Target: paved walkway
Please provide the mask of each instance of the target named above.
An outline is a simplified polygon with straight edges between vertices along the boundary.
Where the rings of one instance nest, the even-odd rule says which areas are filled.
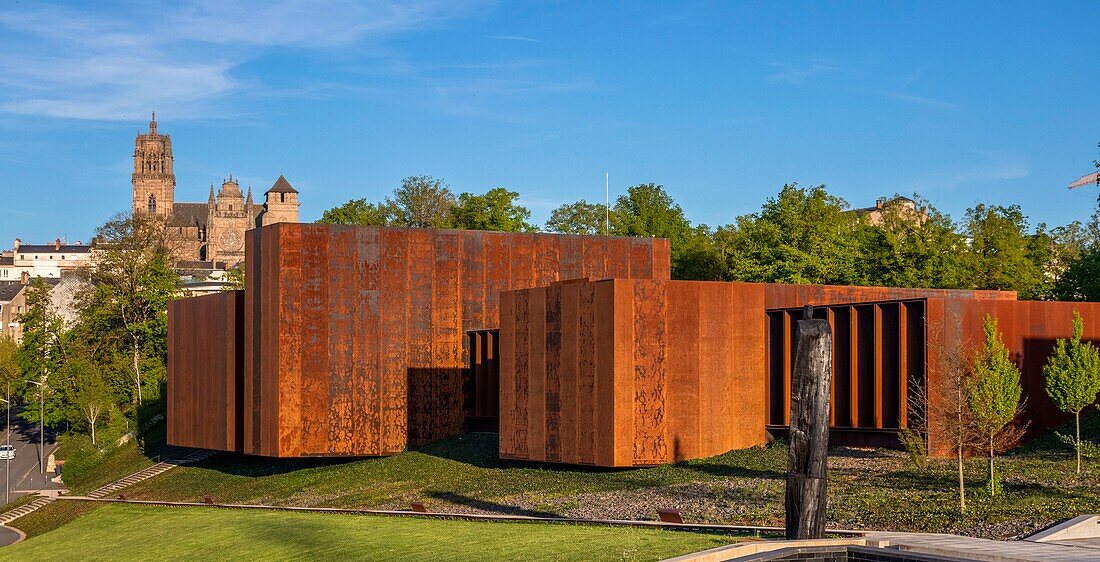
[[[88,497],[96,499],[106,498],[112,494],[127,487],[163,473],[182,464],[198,462],[212,456],[216,451],[202,449],[196,450],[184,450],[161,462],[102,487],[89,493]]]
[[[1001,541],[944,534],[875,532],[866,532],[866,538],[870,546],[880,541],[902,550],[932,555],[951,556],[989,562],[1078,562],[1090,560],[1100,560],[1100,551],[1066,544],[1056,544],[1027,541]]]
[[[0,547],[7,546],[21,540],[24,536],[22,532],[16,529],[0,525]]]
[[[94,499],[102,499],[124,488],[165,472],[179,465],[201,461],[213,455],[216,451],[201,449],[180,449],[170,452],[171,457],[166,460],[118,480],[91,492],[88,497]],[[13,510],[0,514],[0,528],[58,499],[55,490],[48,494]],[[6,545],[0,539],[0,546]]]

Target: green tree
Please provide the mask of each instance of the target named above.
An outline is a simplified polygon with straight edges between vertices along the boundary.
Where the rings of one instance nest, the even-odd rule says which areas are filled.
[[[113,397],[96,364],[83,357],[69,360],[64,368],[70,372],[74,386],[72,402],[75,408],[79,413],[80,421],[86,423],[89,431],[92,444],[96,445],[96,426],[110,412],[113,405]]]
[[[1055,283],[1053,289],[1054,298],[1061,300],[1088,301],[1095,301],[1100,300],[1100,250],[1095,249],[1087,251],[1069,265]]]
[[[226,271],[225,278],[226,286],[226,290],[243,290],[245,287],[245,268],[244,263],[240,263]]]
[[[1075,446],[1077,465],[1077,474],[1081,473],[1081,453],[1082,447],[1080,427],[1080,414],[1082,410],[1095,402],[1100,391],[1100,351],[1089,342],[1082,342],[1084,327],[1082,318],[1076,310],[1073,319],[1073,334],[1071,340],[1057,339],[1055,348],[1043,370],[1046,381],[1046,390],[1053,403],[1063,412],[1072,412],[1075,417],[1076,429]]]
[[[397,220],[397,212],[393,205],[387,201],[378,204],[370,203],[363,199],[353,199],[342,205],[325,211],[318,222],[325,224],[358,225],[363,226],[388,226],[394,224]]]
[[[986,439],[989,462],[989,490],[991,495],[996,495],[1000,488],[994,464],[996,454],[1000,448],[1007,448],[1007,442],[1004,438],[1007,428],[1020,412],[1022,390],[1019,370],[1010,358],[1009,351],[1001,339],[996,319],[987,314],[983,324],[985,339],[982,347],[977,354],[967,389],[967,402],[977,428]]]
[[[95,289],[85,303],[88,320],[104,331],[99,338],[108,338],[125,350],[129,358],[134,393],[133,400],[139,406],[142,402],[143,368],[145,357],[150,356],[162,365],[166,356],[167,320],[167,305],[179,288],[179,278],[169,266],[169,251],[165,243],[163,223],[155,217],[141,216],[118,216],[97,229],[97,245],[99,249],[92,278]]]
[[[0,392],[5,400],[13,400],[13,387],[17,382],[20,376],[21,371],[17,360],[18,346],[11,337],[0,335]],[[13,404],[6,404],[7,408],[13,406]],[[4,431],[8,431],[7,426]]]
[[[1015,290],[1025,299],[1042,297],[1046,289],[1042,266],[1049,256],[1043,252],[1044,242],[1029,234],[1027,220],[1018,205],[1005,206],[987,205],[980,203],[966,212],[965,232],[970,242],[965,256],[970,286],[977,289],[1002,290]]]
[[[703,226],[701,230],[694,228],[684,215],[683,210],[660,184],[648,183],[628,188],[627,193],[617,198],[611,218],[612,233],[623,236],[668,238],[671,242],[672,278],[677,279],[689,279],[707,269],[698,260],[713,255],[705,251],[709,243],[710,230]]]
[[[722,236],[727,249],[728,277],[736,281],[823,284],[856,284],[859,280],[856,263],[860,257],[855,233],[858,225],[854,214],[846,212],[847,204],[841,199],[828,194],[823,185],[807,189],[790,184],[784,186],[777,196],[766,201],[759,213],[738,217],[736,225],[726,227]]]
[[[963,278],[963,267],[959,255],[966,244],[950,217],[938,211],[928,201],[916,196],[914,200],[915,208],[899,204],[886,205],[882,210],[880,224],[861,223],[857,232],[860,259],[855,262],[860,271],[859,284],[903,287],[955,288],[961,285]]]
[[[16,355],[22,378],[13,385],[26,405],[20,416],[31,422],[42,422],[47,425],[55,425],[65,420],[63,408],[57,399],[57,395],[51,392],[49,400],[39,401],[40,388],[37,384],[47,384],[58,372],[64,356],[65,338],[63,322],[52,308],[50,296],[51,286],[42,278],[35,278],[26,289],[26,302],[24,312],[16,317],[22,328],[22,340]],[[45,407],[40,412],[40,403]]]
[[[454,213],[454,227],[460,229],[511,232],[526,232],[538,230],[528,222],[531,212],[517,202],[520,193],[501,187],[488,190],[485,194],[479,195],[468,193],[460,194]]]
[[[546,223],[546,231],[566,234],[587,235],[610,234],[605,227],[605,218],[610,214],[603,204],[590,203],[582,199],[574,203],[565,204],[553,210],[549,219]]]
[[[454,212],[457,204],[455,197],[446,182],[426,175],[406,177],[394,192],[393,198],[387,200],[386,205],[392,205],[395,211],[395,223],[403,226],[423,228],[449,228],[453,226]]]

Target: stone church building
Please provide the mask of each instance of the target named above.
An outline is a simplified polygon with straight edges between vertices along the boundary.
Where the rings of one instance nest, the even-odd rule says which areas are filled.
[[[223,181],[218,191],[211,185],[207,202],[176,202],[172,147],[170,135],[158,133],[154,112],[148,132],[136,135],[132,181],[134,214],[147,213],[159,215],[165,219],[175,259],[180,264],[207,262],[212,269],[228,269],[244,260],[244,233],[252,228],[280,222],[298,222],[298,193],[282,175],[264,195],[266,201],[261,205],[254,204],[250,186],[246,194],[241,191],[239,184],[232,176]]]

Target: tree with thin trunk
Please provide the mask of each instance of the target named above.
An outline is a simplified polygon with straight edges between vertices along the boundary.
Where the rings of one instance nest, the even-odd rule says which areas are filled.
[[[1076,454],[1076,471],[1079,475],[1082,471],[1081,449],[1080,414],[1083,409],[1095,402],[1100,389],[1100,350],[1090,343],[1082,341],[1084,328],[1082,316],[1074,310],[1073,325],[1073,336],[1069,340],[1057,339],[1054,350],[1043,370],[1046,381],[1046,390],[1053,403],[1062,411],[1073,413],[1075,417],[1076,432],[1074,442]]]
[[[1001,338],[996,319],[986,314],[983,325],[985,340],[975,359],[971,376],[966,389],[968,406],[973,415],[976,426],[986,440],[985,445],[989,455],[989,491],[991,496],[996,495],[1000,488],[1000,482],[995,470],[996,453],[1010,446],[1018,436],[1019,430],[1014,430],[1008,426],[1020,414],[1022,389],[1020,382],[1020,371],[1012,361],[1008,350]]]
[[[92,276],[95,288],[90,298],[85,304],[98,316],[95,323],[112,332],[128,356],[135,389],[134,404],[142,404],[142,353],[151,346],[162,345],[166,338],[167,304],[177,292],[180,278],[170,269],[170,251],[166,244],[165,226],[161,218],[145,215],[130,216],[120,215],[98,228],[96,240],[97,254]]]
[[[75,385],[75,395],[72,401],[79,411],[83,419],[88,425],[91,440],[93,445],[97,443],[96,432],[96,426],[110,410],[112,405],[112,399],[111,392],[94,362],[82,358],[70,361],[65,367],[73,374]]]
[[[940,370],[939,377],[941,389],[933,399],[929,396],[926,381],[910,379],[910,427],[924,436],[928,436],[930,424],[936,428],[935,434],[948,444],[956,462],[958,502],[960,514],[966,511],[966,494],[965,473],[967,456],[976,449],[980,450],[984,439],[977,431],[967,395],[973,362],[973,349],[969,344],[961,343],[959,348],[946,348],[942,325],[930,326],[928,337],[928,354],[942,358],[938,363]],[[963,342],[957,325],[953,341]]]

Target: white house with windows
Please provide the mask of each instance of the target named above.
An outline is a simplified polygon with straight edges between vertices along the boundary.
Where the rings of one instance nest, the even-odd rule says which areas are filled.
[[[47,244],[23,244],[20,239],[16,239],[11,250],[0,255],[0,281],[16,281],[22,279],[25,273],[28,278],[42,277],[48,279],[59,279],[64,271],[70,271],[92,266],[93,248],[78,242],[74,244],[64,243],[59,239]]]

